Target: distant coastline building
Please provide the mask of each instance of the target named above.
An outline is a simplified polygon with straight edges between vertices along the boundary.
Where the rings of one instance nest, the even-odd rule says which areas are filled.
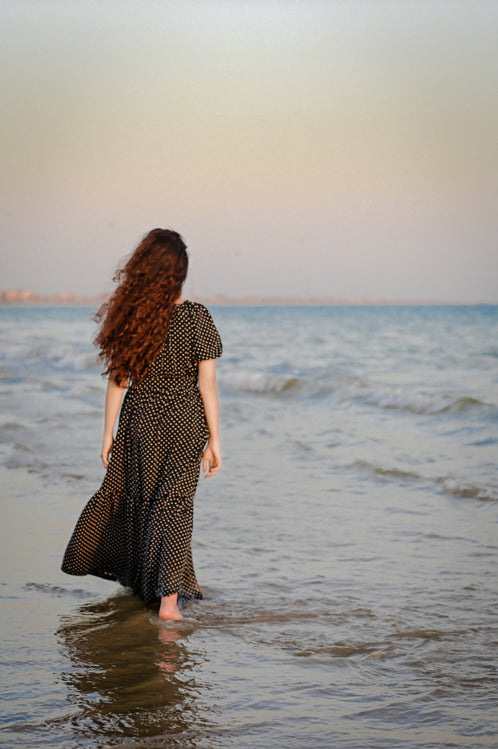
[[[16,289],[9,289],[0,291],[0,302],[10,304],[21,303],[30,303],[36,301],[36,295],[31,291]]]
[[[100,303],[103,299],[103,295],[93,296],[84,296],[68,292],[64,292],[48,295],[39,295],[32,291],[20,289],[7,289],[5,290],[0,290],[0,304],[10,305],[21,304],[59,304],[64,305],[91,304]]]

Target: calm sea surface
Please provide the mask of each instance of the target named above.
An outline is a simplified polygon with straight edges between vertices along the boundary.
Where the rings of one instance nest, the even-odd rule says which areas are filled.
[[[94,327],[87,308],[0,308],[0,471],[2,486],[2,658],[3,662],[2,747],[260,747],[366,749],[498,746],[498,549],[498,307],[279,307],[243,308],[215,307],[210,309],[224,339],[225,354],[219,363],[224,459],[222,473],[198,486],[193,546],[195,566],[205,599],[184,608],[184,623],[160,623],[157,612],[116,584],[90,577],[72,578],[59,571],[61,556],[81,508],[104,478],[100,460],[104,385],[91,343]]]

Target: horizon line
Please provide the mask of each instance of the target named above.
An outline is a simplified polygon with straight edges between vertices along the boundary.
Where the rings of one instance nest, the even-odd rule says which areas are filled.
[[[430,299],[368,297],[341,297],[325,296],[307,297],[287,295],[282,296],[246,294],[232,297],[220,293],[209,295],[192,295],[190,300],[217,306],[497,306],[498,302],[480,301],[449,301],[436,298]],[[20,289],[0,289],[0,306],[33,305],[48,305],[52,304],[70,306],[81,306],[102,303],[108,295],[103,293],[94,295],[85,295],[68,292],[61,292],[50,294],[38,294],[32,291]]]

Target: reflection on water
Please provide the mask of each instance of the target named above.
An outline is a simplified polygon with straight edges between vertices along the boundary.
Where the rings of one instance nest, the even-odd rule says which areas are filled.
[[[122,593],[99,602],[80,605],[73,613],[62,616],[57,636],[65,661],[61,676],[71,711],[71,746],[126,747],[183,747],[268,746],[338,746],[350,749],[396,747],[414,749],[431,746],[492,746],[492,718],[480,722],[481,711],[492,703],[497,671],[487,646],[492,630],[473,627],[472,605],[455,625],[456,602],[453,594],[439,595],[437,607],[431,607],[429,582],[413,596],[398,591],[396,605],[386,597],[368,606],[360,605],[370,597],[365,589],[356,597],[336,580],[341,595],[331,596],[331,586],[319,578],[307,580],[308,594],[304,599],[289,592],[280,596],[274,583],[264,586],[257,601],[236,593],[230,597],[207,588],[207,598],[192,609],[200,620],[189,618],[190,608],[183,623],[164,623],[135,596]],[[480,593],[468,591],[468,601],[477,604]],[[261,605],[266,595],[271,595],[273,606]],[[300,731],[309,743],[297,741]],[[340,743],[328,743],[332,734]],[[459,744],[462,734],[468,743]]]
[[[103,601],[82,604],[73,614],[62,616],[57,636],[68,663],[61,676],[67,688],[68,699],[77,709],[72,720],[75,736],[105,736],[109,739],[155,736],[172,737],[183,733],[191,727],[195,712],[195,681],[192,674],[192,659],[183,646],[182,639],[195,629],[195,623],[188,619],[180,623],[162,623],[151,609],[146,609],[138,597],[122,593]]]

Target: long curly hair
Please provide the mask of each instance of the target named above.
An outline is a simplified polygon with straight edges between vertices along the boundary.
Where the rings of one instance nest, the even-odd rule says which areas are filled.
[[[93,343],[99,348],[99,355],[106,367],[102,374],[112,377],[120,386],[130,382],[135,385],[142,381],[166,336],[177,299],[180,295],[188,270],[187,248],[180,234],[172,230],[154,229],[147,234],[126,262],[116,273],[113,280],[119,284],[109,300],[102,305],[94,316],[94,320],[101,324]]]

